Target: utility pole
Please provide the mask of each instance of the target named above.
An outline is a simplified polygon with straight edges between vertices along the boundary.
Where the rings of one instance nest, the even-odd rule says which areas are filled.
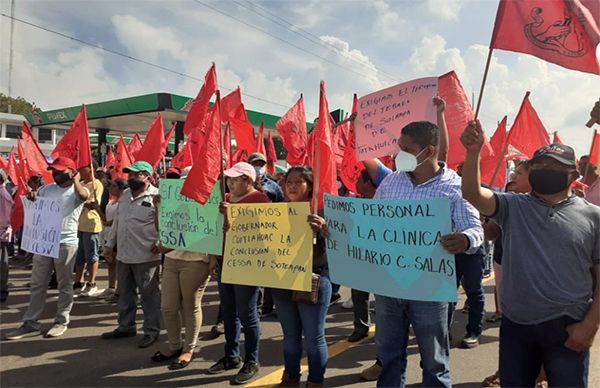
[[[11,102],[12,94],[12,80],[13,58],[14,54],[13,53],[14,28],[14,18],[15,4],[15,0],[11,0],[11,14],[9,44],[9,55],[8,78],[8,113],[12,113],[12,106]]]

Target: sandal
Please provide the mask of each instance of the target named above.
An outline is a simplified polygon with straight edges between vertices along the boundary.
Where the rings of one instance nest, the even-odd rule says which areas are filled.
[[[502,314],[498,313],[494,313],[494,314],[487,318],[486,321],[491,323],[495,323],[501,320],[502,318]]]
[[[188,366],[192,361],[194,357],[193,355],[192,355],[189,361],[178,359],[174,360],[168,367],[169,370],[179,370],[184,368]]]
[[[152,361],[157,362],[162,362],[176,358],[180,356],[184,348],[180,348],[172,354],[170,355],[166,355],[161,352],[162,351],[157,351],[151,358]]]

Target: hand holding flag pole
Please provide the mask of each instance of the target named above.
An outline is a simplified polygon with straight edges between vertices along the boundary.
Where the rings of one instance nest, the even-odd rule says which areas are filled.
[[[590,113],[590,118],[586,124],[587,127],[590,128],[595,124],[599,124],[600,126],[600,98],[595,104]]]

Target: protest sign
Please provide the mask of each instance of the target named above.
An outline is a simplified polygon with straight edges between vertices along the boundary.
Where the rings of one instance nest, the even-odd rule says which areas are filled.
[[[22,237],[21,242],[21,248],[26,251],[31,253],[54,258],[58,258],[63,220],[63,206],[60,200],[54,200],[42,197],[37,197],[36,201],[31,201],[25,196],[21,196],[24,212],[24,220]]]
[[[388,155],[394,155],[399,151],[397,141],[404,126],[415,121],[430,121],[436,123],[436,108],[432,101],[437,92],[438,86],[438,77],[428,77],[414,80],[381,90],[362,97],[358,100],[357,115],[355,122],[356,154],[359,161]]]
[[[306,221],[310,211],[308,202],[293,203],[229,205],[228,212],[229,229],[226,234],[226,240],[221,281],[227,283],[306,291],[311,290],[313,233]]]
[[[196,201],[183,196],[180,193],[184,180],[176,179],[162,179],[159,184],[161,200],[159,211],[159,221],[160,241],[163,246],[173,249],[219,255],[222,255],[223,229],[224,216],[219,212],[219,206],[222,201],[219,183],[215,185],[208,201],[205,205],[201,205]]]
[[[440,241],[442,236],[451,232],[450,201],[446,198],[424,200],[400,201],[368,200],[327,195],[324,200],[325,212],[329,233],[327,244],[328,263],[332,282],[375,294],[414,300],[455,302],[457,298],[455,266],[454,256],[443,249]]]

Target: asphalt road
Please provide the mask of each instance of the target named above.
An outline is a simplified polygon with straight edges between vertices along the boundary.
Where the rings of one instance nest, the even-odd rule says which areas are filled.
[[[223,355],[223,337],[209,340],[209,330],[216,317],[219,300],[216,286],[213,281],[205,294],[203,301],[204,320],[201,335],[201,349],[191,365],[181,371],[169,371],[165,365],[153,363],[150,358],[157,349],[165,349],[166,334],[162,333],[158,343],[146,349],[138,349],[136,345],[140,337],[106,341],[100,338],[100,334],[116,327],[117,306],[95,299],[76,298],[68,331],[61,338],[47,339],[40,336],[21,340],[0,342],[0,387],[35,386],[53,387],[76,386],[157,386],[172,387],[187,386],[220,387],[228,386],[236,371],[214,376],[206,375],[206,370]],[[329,308],[326,333],[330,355],[325,384],[329,387],[350,386],[375,387],[375,382],[361,382],[359,373],[374,362],[375,346],[371,337],[352,347],[345,339],[352,331],[352,311],[342,309],[340,302]],[[487,324],[478,347],[470,350],[457,347],[464,333],[467,315],[457,312],[452,329],[451,369],[453,384],[457,387],[480,387],[482,379],[497,370],[499,324]],[[282,371],[282,334],[278,321],[274,317],[261,320],[260,369],[258,377],[247,386],[270,387],[278,384]],[[13,265],[10,272],[11,292],[8,301],[0,306],[0,337],[17,326],[27,306],[29,294],[27,286],[30,271]],[[414,337],[410,339],[409,350],[408,383],[412,385],[421,382],[418,351]],[[596,340],[592,352],[589,387],[600,387],[600,340]],[[46,330],[51,326],[58,293],[52,289],[48,295],[47,307],[43,317],[43,326]],[[493,312],[493,279],[485,279],[486,309]],[[101,288],[106,285],[106,269],[101,267],[98,283]],[[350,289],[342,288],[342,301],[349,297]],[[464,295],[460,295],[460,307],[464,301]]]

